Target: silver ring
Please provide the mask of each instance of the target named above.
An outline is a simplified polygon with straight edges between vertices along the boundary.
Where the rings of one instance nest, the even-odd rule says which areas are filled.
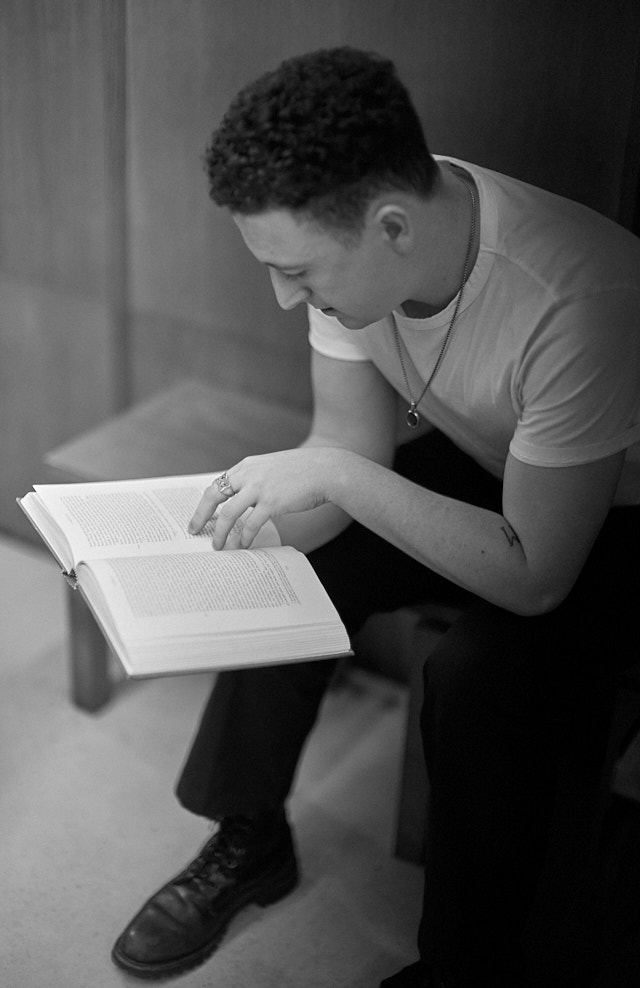
[[[230,498],[236,493],[233,489],[231,485],[227,471],[225,471],[215,480],[219,493],[226,498]]]
[[[229,498],[235,494],[235,492],[232,487],[230,481],[227,470],[225,471],[218,477],[217,477],[215,482],[219,492],[223,497]]]

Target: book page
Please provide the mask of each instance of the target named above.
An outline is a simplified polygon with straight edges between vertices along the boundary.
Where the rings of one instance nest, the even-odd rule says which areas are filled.
[[[170,635],[235,630],[244,635],[252,629],[338,621],[337,612],[305,556],[290,546],[273,548],[142,557],[138,556],[93,560],[80,566],[78,572],[80,583],[95,598],[102,596],[108,610],[122,629],[135,637],[159,639]]]
[[[161,618],[167,615],[206,615],[224,612],[246,612],[299,606],[301,602],[286,571],[277,558],[257,551],[252,552],[232,551],[221,560],[214,560],[208,555],[177,555],[170,557],[120,558],[109,560],[107,565],[134,620],[145,618]]]
[[[72,570],[74,565],[73,557],[66,537],[57,524],[53,520],[35,492],[31,491],[21,498],[17,498],[17,502],[62,568],[64,572]]]
[[[164,554],[168,552],[199,552],[209,550],[215,524],[215,517],[197,536],[187,533],[187,526],[206,487],[210,484],[214,473],[179,477],[149,478],[140,480],[34,486],[38,497],[68,541],[74,563],[91,558],[105,558],[123,554],[142,555]],[[274,525],[270,522],[259,534],[255,546],[278,545],[280,541]],[[242,525],[241,519],[236,526],[238,536]]]
[[[344,626],[307,558],[290,546],[263,549],[91,560],[78,566],[79,586],[127,674],[134,677],[161,675],[336,656],[350,653],[350,643]]]

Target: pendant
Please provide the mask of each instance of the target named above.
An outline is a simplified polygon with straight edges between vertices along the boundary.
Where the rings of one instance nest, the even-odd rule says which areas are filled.
[[[411,404],[406,414],[406,420],[407,426],[411,429],[415,429],[419,426],[420,422],[420,418],[419,414],[416,409],[415,403],[411,401]]]

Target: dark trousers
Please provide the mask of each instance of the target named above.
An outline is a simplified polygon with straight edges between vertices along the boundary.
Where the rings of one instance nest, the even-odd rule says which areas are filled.
[[[369,615],[456,592],[462,615],[424,661],[424,700],[421,727],[430,784],[424,906],[419,938],[420,953],[455,988],[483,983],[513,988],[526,984],[524,946],[527,923],[551,847],[552,822],[559,819],[566,837],[562,858],[563,885],[576,917],[593,896],[580,894],[597,842],[603,807],[603,774],[618,670],[638,660],[638,638],[632,623],[636,617],[640,534],[640,510],[621,508],[612,510],[579,580],[566,602],[549,615],[523,618],[461,591],[357,524],[309,557],[352,635]],[[209,818],[282,806],[292,786],[299,757],[335,667],[333,662],[313,662],[220,673],[178,784],[177,795],[185,808]],[[501,485],[438,433],[433,433],[399,449],[395,469],[428,488],[486,508],[501,511]]]

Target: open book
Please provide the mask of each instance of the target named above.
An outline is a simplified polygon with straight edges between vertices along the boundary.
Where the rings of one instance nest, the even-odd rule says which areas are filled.
[[[126,672],[131,678],[350,655],[349,637],[333,605],[306,557],[291,546],[282,546],[273,523],[264,526],[251,549],[215,551],[211,544],[215,517],[198,536],[188,534],[187,525],[212,474],[121,481],[39,485],[17,501],[62,567],[73,588],[80,590]]]

